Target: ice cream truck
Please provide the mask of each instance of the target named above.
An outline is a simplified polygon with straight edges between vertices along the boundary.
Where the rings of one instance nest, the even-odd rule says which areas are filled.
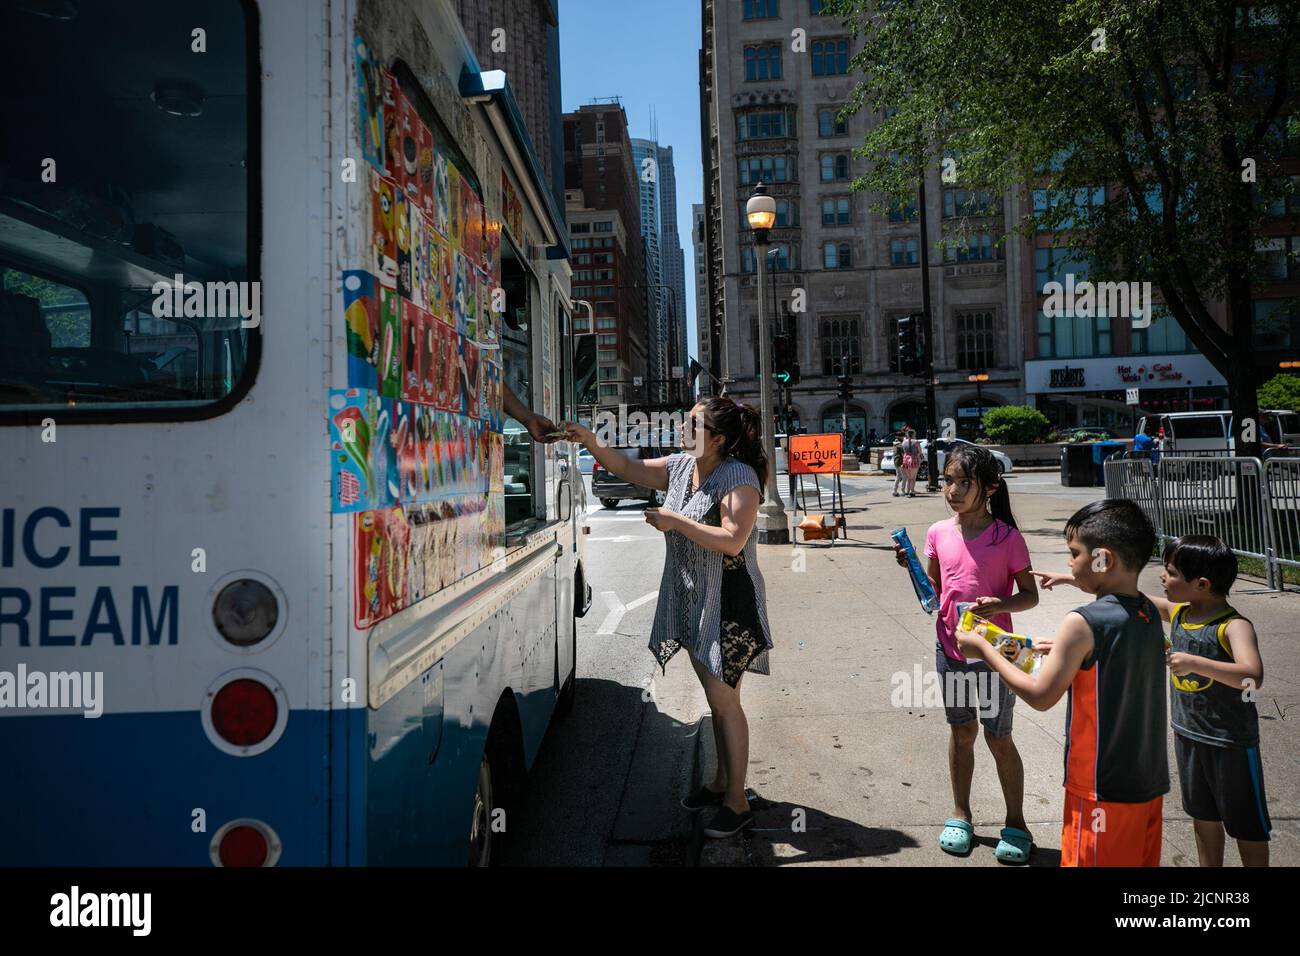
[[[531,440],[529,424],[574,418],[570,275],[565,227],[504,73],[481,70],[449,0],[105,0],[8,5],[0,41],[11,80],[0,93],[9,134],[0,148],[0,430],[7,461],[0,473],[0,766],[0,865],[486,865],[512,832],[510,813],[552,718],[574,706],[577,617],[590,605],[582,537],[583,491],[573,445]]]

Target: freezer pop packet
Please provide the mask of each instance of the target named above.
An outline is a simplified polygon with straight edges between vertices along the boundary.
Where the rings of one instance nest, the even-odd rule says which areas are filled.
[[[965,606],[961,611],[958,629],[971,631],[981,636],[996,648],[1002,656],[1027,674],[1033,675],[1038,670],[1041,663],[1041,655],[1034,652],[1032,638],[1008,632],[994,624],[977,616],[971,608]]]
[[[928,574],[923,569],[905,529],[901,528],[892,532],[891,537],[905,552],[908,570],[918,599],[923,610],[930,614],[939,609],[940,603]]]

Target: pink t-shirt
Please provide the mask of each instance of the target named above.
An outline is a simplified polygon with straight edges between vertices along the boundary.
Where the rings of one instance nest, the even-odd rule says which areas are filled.
[[[926,533],[925,556],[938,558],[941,572],[941,602],[936,624],[936,632],[939,642],[950,659],[964,661],[955,641],[955,632],[958,621],[957,603],[973,602],[980,597],[1010,598],[1014,593],[1015,575],[1031,566],[1027,545],[1021,532],[996,519],[974,540],[966,540],[955,517],[935,523]],[[990,620],[1007,631],[1013,630],[1010,614],[997,614]]]

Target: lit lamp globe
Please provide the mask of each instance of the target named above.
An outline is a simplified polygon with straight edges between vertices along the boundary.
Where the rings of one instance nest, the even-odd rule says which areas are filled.
[[[777,208],[775,199],[768,194],[765,186],[760,182],[746,205],[746,216],[750,227],[755,230],[757,241],[764,244],[767,239],[767,233],[775,224],[777,216]]]

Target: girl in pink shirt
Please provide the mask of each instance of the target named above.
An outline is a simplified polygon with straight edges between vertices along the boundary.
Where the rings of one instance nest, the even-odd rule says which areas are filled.
[[[1026,864],[1033,845],[1023,817],[1024,765],[1011,737],[1014,695],[985,661],[967,661],[957,648],[958,603],[976,604],[976,614],[1011,632],[1011,612],[1030,610],[1039,602],[1026,542],[1017,528],[996,460],[985,448],[963,445],[948,453],[942,479],[945,498],[955,516],[934,524],[927,533],[925,549],[929,574],[941,601],[936,623],[936,666],[941,678],[946,716],[950,726],[949,765],[955,812],[940,834],[940,848],[955,855],[968,855],[975,841],[970,798],[978,720],[984,725],[984,738],[995,760],[1006,805],[1006,818],[995,856],[1005,863]]]

